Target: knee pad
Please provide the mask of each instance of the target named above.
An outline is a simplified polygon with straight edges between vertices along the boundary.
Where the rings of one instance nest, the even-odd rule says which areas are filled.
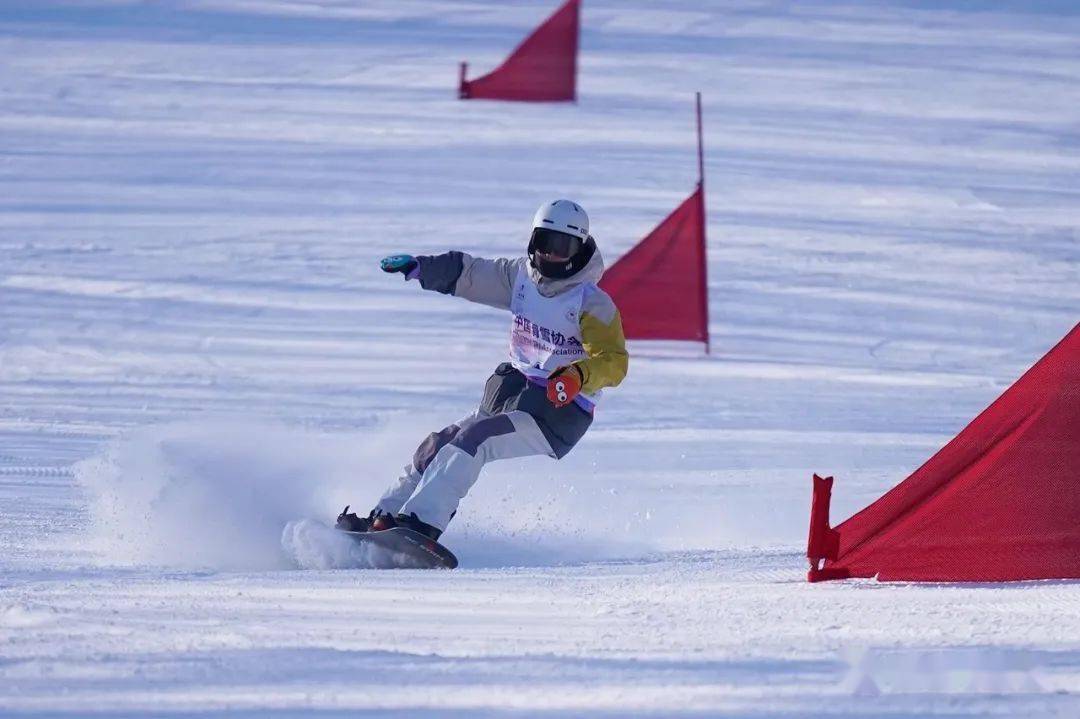
[[[430,434],[419,446],[414,454],[413,465],[418,473],[423,474],[431,463],[439,450],[449,443],[460,433],[461,428],[455,423],[443,429]]]
[[[512,433],[516,430],[509,417],[504,414],[498,414],[475,423],[458,433],[449,443],[453,446],[458,448],[475,458],[482,443],[493,437]]]

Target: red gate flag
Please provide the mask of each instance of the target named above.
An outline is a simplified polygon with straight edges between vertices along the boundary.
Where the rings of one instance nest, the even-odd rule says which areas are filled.
[[[579,31],[580,0],[569,0],[522,42],[506,60],[493,72],[471,81],[466,80],[467,64],[461,63],[459,94],[460,99],[491,99],[536,102],[576,101],[576,78]]]
[[[708,330],[704,209],[704,188],[700,186],[691,195],[647,236],[609,268],[602,276],[600,286],[612,297],[621,314],[625,336],[629,339],[647,339],[708,341]]]
[[[815,477],[808,554],[811,564],[809,581],[870,576],[885,581],[1001,581],[1080,578],[1080,323],[1063,340],[920,469],[875,502],[832,530],[828,525],[828,509],[832,478]]]

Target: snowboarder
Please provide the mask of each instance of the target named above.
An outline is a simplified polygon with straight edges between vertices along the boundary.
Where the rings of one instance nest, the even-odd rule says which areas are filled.
[[[422,288],[507,310],[513,314],[508,362],[501,363],[487,381],[479,407],[465,418],[426,437],[412,459],[366,519],[345,509],[337,519],[337,528],[361,533],[403,526],[438,540],[487,461],[544,454],[561,460],[588,431],[602,389],[618,385],[627,374],[628,360],[620,315],[611,298],[597,286],[604,267],[584,209],[567,199],[543,204],[535,214],[526,258],[483,259],[456,251],[433,256],[394,255],[381,261],[384,272],[404,274],[406,280],[418,279]]]

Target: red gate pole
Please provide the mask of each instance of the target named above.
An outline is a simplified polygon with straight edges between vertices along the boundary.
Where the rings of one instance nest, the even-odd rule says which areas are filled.
[[[700,195],[700,213],[699,217],[702,234],[702,244],[701,283],[700,302],[705,324],[706,355],[711,354],[711,340],[709,330],[709,304],[708,275],[707,267],[708,261],[708,253],[706,222],[704,158],[701,92],[699,90],[696,94],[696,109],[699,177],[698,188]]]
[[[458,91],[459,99],[466,99],[467,97],[466,84],[467,62],[463,61],[460,63],[459,80],[459,89]]]

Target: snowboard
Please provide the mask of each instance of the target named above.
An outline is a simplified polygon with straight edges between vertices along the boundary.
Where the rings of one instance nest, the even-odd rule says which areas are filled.
[[[407,569],[455,569],[458,565],[458,560],[451,551],[436,541],[413,530],[402,527],[393,528],[374,532],[356,532],[337,530],[348,536],[364,550],[373,568],[386,569],[400,568]]]

